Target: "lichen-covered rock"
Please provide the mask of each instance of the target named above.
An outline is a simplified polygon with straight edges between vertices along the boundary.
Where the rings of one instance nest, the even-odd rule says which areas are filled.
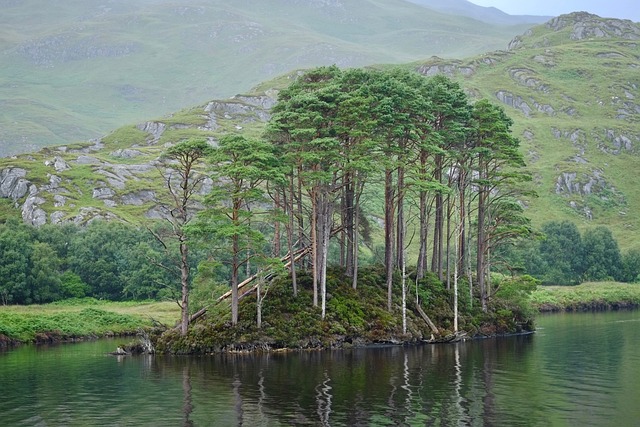
[[[523,86],[535,89],[544,93],[549,93],[549,87],[542,82],[537,76],[536,72],[530,69],[524,68],[514,68],[509,70],[509,74],[515,82]]]
[[[522,97],[518,96],[506,91],[498,91],[496,94],[496,98],[505,104],[513,108],[519,109],[527,117],[531,117],[531,114],[533,111],[531,107]]]
[[[53,166],[53,167],[56,171],[57,172],[61,172],[70,169],[70,167],[67,163],[63,158],[59,156],[55,156],[53,160],[47,160],[44,162],[45,166]]]
[[[602,18],[598,16],[584,12],[577,12],[569,14],[558,16],[546,23],[547,28],[557,32],[569,27],[571,28],[570,38],[573,40],[582,40],[592,38],[621,38],[629,40],[640,40],[640,28],[629,20],[625,20]]]
[[[141,155],[142,154],[139,150],[131,149],[120,149],[110,153],[111,156],[116,157],[127,159],[137,157]]]
[[[94,188],[92,193],[92,197],[95,199],[108,199],[113,198],[115,194],[114,190],[108,187],[103,187],[99,188]]]
[[[144,123],[137,126],[138,129],[143,131],[149,133],[154,141],[160,140],[159,139],[166,129],[166,124],[159,122],[153,122],[149,121]]]
[[[8,168],[0,171],[0,197],[12,199],[14,201],[21,199],[28,193],[31,183],[25,179],[27,172],[25,169],[19,168]]]
[[[635,152],[635,145],[640,142],[640,135],[634,135],[625,133],[612,129],[606,129],[603,135],[595,135],[599,142],[597,147],[602,151],[609,154],[618,155],[624,152],[631,153]]]
[[[36,226],[40,226],[45,224],[47,220],[47,213],[39,206],[45,202],[45,199],[39,196],[37,186],[31,185],[29,190],[29,194],[22,206],[22,217],[24,222]]]
[[[569,171],[560,173],[556,181],[556,194],[563,195],[572,199],[569,203],[572,208],[581,212],[591,220],[593,217],[593,211],[585,205],[587,201],[596,199],[598,204],[606,208],[613,208],[617,209],[622,206],[626,206],[627,202],[625,196],[605,179],[604,172],[598,168],[583,172]]]
[[[155,201],[156,197],[155,192],[150,190],[143,190],[132,193],[126,194],[121,197],[121,202],[125,205],[131,205],[140,206],[146,203]]]

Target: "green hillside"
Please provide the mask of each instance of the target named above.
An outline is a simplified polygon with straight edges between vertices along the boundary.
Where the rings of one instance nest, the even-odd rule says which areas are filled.
[[[627,21],[603,19],[587,14],[563,15],[530,30],[512,41],[509,50],[492,52],[460,60],[434,58],[406,65],[426,75],[444,73],[461,82],[464,88],[475,98],[484,97],[503,105],[514,121],[514,131],[520,139],[539,197],[523,201],[536,227],[549,220],[570,219],[582,228],[598,225],[609,226],[623,249],[639,248],[636,237],[640,228],[640,219],[635,214],[640,208],[640,188],[637,184],[640,173],[635,167],[640,149],[640,73],[640,25]],[[35,223],[69,221],[84,222],[96,217],[116,217],[137,222],[158,217],[155,207],[163,192],[154,163],[166,143],[195,135],[214,138],[231,131],[259,135],[269,115],[269,109],[277,99],[277,89],[291,81],[295,73],[262,83],[249,93],[221,101],[213,101],[169,115],[161,119],[123,127],[100,139],[92,142],[45,149],[36,153],[4,159],[0,168],[0,194],[18,205],[26,222]]]
[[[122,125],[141,121],[214,99],[227,97],[294,69],[336,64],[342,67],[360,66],[377,63],[404,63],[435,55],[447,57],[463,57],[504,47],[512,37],[524,31],[529,25],[489,24],[464,17],[445,14],[402,0],[354,0],[347,2],[263,0],[169,2],[164,0],[111,1],[107,3],[95,0],[73,0],[58,2],[26,1],[4,1],[0,22],[0,101],[0,156],[34,151],[42,147],[96,138]]]
[[[520,138],[529,168],[533,173],[539,198],[529,201],[528,214],[538,226],[545,221],[568,219],[582,227],[605,224],[613,230],[622,247],[639,247],[635,237],[640,230],[640,221],[634,213],[640,209],[640,188],[637,184],[640,173],[636,165],[640,151],[640,59],[640,26],[630,21],[606,19],[583,13],[576,13],[555,18],[544,25],[535,27],[513,41],[508,51],[491,53],[462,61],[433,60],[415,65],[423,73],[444,72],[459,80],[471,95],[502,103],[515,122],[514,131]]]

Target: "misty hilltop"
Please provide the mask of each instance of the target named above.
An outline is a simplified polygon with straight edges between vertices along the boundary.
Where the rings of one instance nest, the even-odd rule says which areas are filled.
[[[411,62],[435,55],[450,58],[460,58],[506,47],[510,40],[531,26],[531,20],[511,16],[461,0],[445,2],[438,1],[370,0],[337,1],[317,0],[214,1],[116,0],[106,2],[91,0],[56,2],[31,1],[4,1],[0,22],[0,48],[3,58],[0,68],[0,96],[3,112],[0,118],[0,156],[26,152],[45,146],[64,144],[98,137],[117,127],[165,114],[216,98],[227,97],[294,69],[333,64],[344,67]]]

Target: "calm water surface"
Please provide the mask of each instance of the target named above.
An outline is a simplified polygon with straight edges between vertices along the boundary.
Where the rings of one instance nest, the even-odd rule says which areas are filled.
[[[118,357],[107,355],[120,341],[109,340],[52,346],[25,346],[0,353],[0,426],[191,426],[368,425],[513,426],[640,426],[640,311],[625,312],[550,315],[538,318],[538,332],[534,335],[419,347],[387,347],[340,351],[310,352],[286,354],[191,357],[150,356]]]

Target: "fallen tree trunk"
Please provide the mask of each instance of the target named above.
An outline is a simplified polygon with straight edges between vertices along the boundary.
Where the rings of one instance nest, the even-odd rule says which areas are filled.
[[[189,317],[189,323],[192,323],[206,314],[210,306],[205,306]],[[311,251],[311,246],[302,248],[295,252],[293,262],[296,262],[306,255]],[[249,277],[239,284],[238,285],[238,289],[242,288],[255,280],[258,276],[258,273]],[[289,259],[284,265],[285,268],[289,267],[292,262],[290,255],[286,254],[281,260],[282,261]],[[216,304],[226,299],[231,295],[231,291],[228,291],[217,299]],[[255,290],[256,286],[253,286],[247,291],[240,295],[239,300]],[[176,326],[180,328],[180,325]]]
[[[416,304],[416,307],[419,314],[422,318],[427,324],[431,330],[433,334],[435,334],[439,335],[439,331],[436,326],[431,320],[421,307],[420,304]]]
[[[306,247],[298,250],[294,255],[293,262],[296,262],[306,255],[311,251],[311,246]],[[238,289],[240,289],[248,284],[252,282],[257,278],[259,274],[254,274],[246,279],[238,285]],[[217,302],[221,302],[231,296],[231,291],[227,291],[227,292],[218,298]],[[287,259],[290,259],[284,265],[285,268],[289,267],[292,262],[288,253],[285,257],[281,258],[283,262]],[[252,291],[255,287],[241,295],[243,296]]]

